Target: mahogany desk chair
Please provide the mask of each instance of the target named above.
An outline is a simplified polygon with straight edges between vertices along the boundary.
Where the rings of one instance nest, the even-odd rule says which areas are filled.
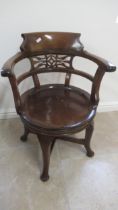
[[[41,180],[44,181],[48,180],[49,176],[48,174],[50,157],[51,151],[53,150],[54,144],[57,139],[60,139],[84,145],[87,152],[87,156],[92,157],[94,154],[90,147],[90,142],[94,127],[93,120],[96,114],[96,110],[99,102],[99,90],[101,81],[105,72],[112,72],[116,70],[115,66],[103,59],[87,52],[80,41],[80,33],[51,32],[39,32],[35,33],[28,33],[22,34],[23,40],[21,47],[21,51],[7,61],[3,67],[2,76],[8,77],[12,88],[16,110],[20,117],[24,125],[25,132],[21,139],[22,141],[26,141],[29,133],[37,134],[42,150],[43,160],[43,170],[41,176]],[[82,57],[90,60],[96,63],[98,67],[94,76],[77,69],[77,71],[73,66],[73,60],[75,56]],[[45,73],[47,72],[61,72],[66,73],[64,84],[56,84],[40,85],[38,74]],[[82,89],[70,85],[71,74],[79,75],[92,82],[91,94]],[[31,64],[31,69],[17,77],[15,75],[14,68],[15,64],[25,58],[28,58]],[[19,84],[28,77],[33,78],[34,87],[21,94],[18,87]],[[85,138],[79,139],[67,135],[82,131],[85,128]]]

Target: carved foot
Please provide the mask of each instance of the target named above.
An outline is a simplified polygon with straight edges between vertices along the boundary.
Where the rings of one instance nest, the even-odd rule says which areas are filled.
[[[93,157],[94,156],[94,152],[92,150],[90,146],[90,143],[94,128],[94,126],[93,121],[86,129],[85,140],[85,144],[84,145],[86,149],[87,153],[86,153],[88,157]]]
[[[26,135],[22,135],[20,138],[20,139],[22,142],[26,142],[27,140],[27,136]]]
[[[49,179],[49,175],[47,176],[43,174],[40,176],[41,181],[45,182],[46,181]]]
[[[91,150],[89,151],[87,151],[86,155],[89,157],[93,157],[94,156],[94,152]]]

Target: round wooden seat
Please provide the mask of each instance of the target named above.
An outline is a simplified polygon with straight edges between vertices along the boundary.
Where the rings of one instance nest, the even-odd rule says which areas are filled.
[[[41,86],[39,90],[34,89],[36,88],[31,89],[24,93],[21,97],[23,105],[23,120],[25,120],[30,126],[37,127],[40,129],[45,129],[48,131],[46,132],[61,131],[74,129],[80,129],[84,124],[93,119],[93,118],[95,114],[95,110],[90,104],[90,98],[88,93],[83,90],[76,87],[71,86],[67,87],[63,85],[58,84],[54,85],[45,85]]]

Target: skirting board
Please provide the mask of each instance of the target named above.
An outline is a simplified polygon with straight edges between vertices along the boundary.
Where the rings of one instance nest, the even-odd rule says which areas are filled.
[[[8,112],[0,112],[0,119],[7,119],[14,118],[18,118],[18,116],[16,112],[14,111],[15,112],[11,111],[13,112],[10,111]]]
[[[99,112],[107,112],[114,111],[118,111],[118,102],[116,101],[112,102],[100,103],[97,110]]]
[[[118,111],[118,102],[110,102],[112,103],[108,102],[110,103],[106,102],[108,103],[100,103],[97,110],[99,112],[107,112],[114,111]],[[13,110],[9,110],[8,112],[5,112],[3,109],[0,113],[0,119],[7,119],[14,118],[18,118],[18,116],[16,112],[14,111],[16,110],[11,109]]]

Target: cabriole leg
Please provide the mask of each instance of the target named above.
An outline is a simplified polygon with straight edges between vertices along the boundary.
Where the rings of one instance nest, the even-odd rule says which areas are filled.
[[[38,137],[41,147],[42,151],[43,163],[42,175],[41,173],[40,179],[43,181],[47,181],[49,178],[49,173],[48,175],[49,167],[50,159],[51,147],[54,140],[54,137],[42,135],[38,135]]]
[[[92,121],[91,124],[90,123],[86,129],[85,138],[85,142],[84,146],[85,146],[87,152],[87,156],[90,157],[94,156],[94,152],[92,150],[90,146],[90,143],[94,128],[94,124]]]

